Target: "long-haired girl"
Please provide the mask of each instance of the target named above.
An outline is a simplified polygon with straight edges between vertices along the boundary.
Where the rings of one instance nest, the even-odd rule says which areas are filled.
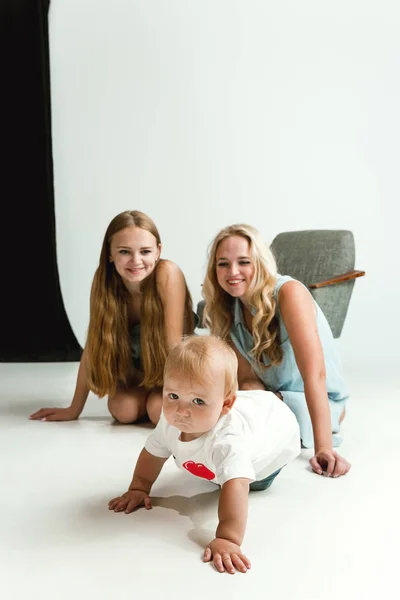
[[[181,270],[175,263],[161,258],[161,239],[154,222],[144,213],[137,211],[126,211],[116,216],[108,226],[102,246],[99,263],[92,284],[90,303],[90,320],[85,348],[81,359],[75,392],[71,405],[67,408],[42,408],[29,418],[50,421],[73,420],[79,418],[90,390],[101,397],[108,395],[108,407],[115,419],[122,423],[132,423],[147,415],[153,423],[157,423],[161,410],[162,398],[160,389],[163,383],[163,371],[166,357],[170,349],[181,340],[183,335],[193,333],[194,323],[191,297]]]

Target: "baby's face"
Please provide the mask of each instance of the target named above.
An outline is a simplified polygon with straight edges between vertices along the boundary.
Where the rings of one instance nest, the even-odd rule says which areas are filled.
[[[207,379],[195,381],[184,377],[179,371],[173,370],[167,372],[164,380],[163,397],[163,413],[168,423],[182,431],[181,441],[189,441],[197,438],[209,431],[214,427],[221,415],[229,411],[225,404],[225,377],[223,372],[211,367]]]

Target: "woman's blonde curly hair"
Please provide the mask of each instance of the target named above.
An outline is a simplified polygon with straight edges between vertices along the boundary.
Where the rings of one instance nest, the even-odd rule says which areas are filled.
[[[273,294],[276,283],[277,270],[275,258],[256,229],[246,224],[234,224],[223,229],[219,232],[211,244],[206,275],[203,286],[203,295],[205,299],[204,324],[211,329],[211,333],[228,341],[233,318],[232,308],[234,299],[218,284],[216,269],[216,257],[219,245],[224,239],[234,236],[242,237],[248,241],[250,257],[254,268],[254,275],[246,294],[246,303],[255,310],[252,321],[252,334],[254,341],[254,346],[251,352],[252,357],[259,368],[266,368],[262,357],[267,357],[270,365],[276,365],[281,363],[283,354],[280,344],[279,333],[279,325],[276,316],[276,302]]]

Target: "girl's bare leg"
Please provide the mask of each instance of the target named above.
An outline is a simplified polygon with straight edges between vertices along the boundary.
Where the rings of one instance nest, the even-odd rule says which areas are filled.
[[[108,408],[111,414],[118,422],[126,424],[135,422],[146,415],[146,401],[150,391],[146,389],[133,384],[126,387],[124,386],[118,386],[115,395],[108,398]]]
[[[150,420],[153,424],[157,424],[161,414],[162,406],[162,388],[154,388],[150,393],[147,398],[146,409]]]

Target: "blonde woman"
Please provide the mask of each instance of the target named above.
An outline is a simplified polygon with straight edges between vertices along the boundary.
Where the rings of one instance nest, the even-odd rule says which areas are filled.
[[[113,417],[121,423],[132,423],[148,415],[152,423],[157,423],[161,411],[164,364],[169,350],[181,340],[183,335],[193,333],[194,321],[191,298],[183,274],[177,265],[170,261],[161,259],[161,239],[155,224],[148,216],[138,211],[125,211],[114,218],[108,226],[103,242],[99,263],[92,285],[90,305],[90,320],[86,345],[81,359],[75,392],[69,408],[42,408],[29,417],[46,421],[63,421],[79,419],[90,390],[101,397],[108,395],[108,408]]]
[[[315,454],[309,462],[316,473],[336,477],[346,474],[351,465],[332,448],[342,441],[338,434],[345,411],[345,406],[348,395],[334,341],[328,322],[304,285],[292,278],[278,274],[274,257],[257,230],[249,225],[231,225],[218,233],[211,246],[203,292],[206,302],[204,318],[212,333],[230,342],[238,357],[239,390],[266,389],[277,394],[294,413],[299,423],[303,447],[314,447]]]

